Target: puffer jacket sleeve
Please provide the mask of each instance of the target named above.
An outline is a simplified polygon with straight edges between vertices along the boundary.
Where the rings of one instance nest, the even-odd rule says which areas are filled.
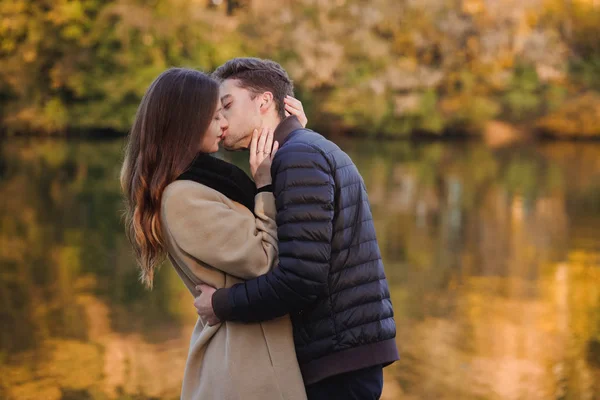
[[[324,154],[319,150],[305,143],[290,143],[278,152],[273,164],[272,171],[274,178],[279,245],[279,265],[268,273],[257,278],[235,285],[231,288],[218,290],[213,297],[213,307],[217,316],[222,320],[253,322],[268,320],[302,309],[323,296],[327,295],[331,253],[331,242],[333,233],[334,195],[335,191],[332,168]]]

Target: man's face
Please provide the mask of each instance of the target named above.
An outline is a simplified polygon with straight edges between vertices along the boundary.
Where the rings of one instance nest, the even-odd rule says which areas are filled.
[[[228,120],[228,127],[223,136],[223,147],[228,150],[239,150],[248,148],[251,140],[253,130],[260,127],[262,123],[259,104],[257,98],[253,99],[252,92],[238,86],[238,81],[234,79],[227,79],[220,84],[220,96],[223,116]]]

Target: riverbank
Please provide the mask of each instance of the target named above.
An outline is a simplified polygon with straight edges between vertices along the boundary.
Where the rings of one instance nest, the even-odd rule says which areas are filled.
[[[600,120],[595,127],[587,127],[580,133],[572,127],[579,125],[568,120],[565,116],[557,115],[544,120],[534,127],[527,125],[520,126],[512,123],[494,120],[486,122],[481,131],[476,133],[463,131],[449,130],[440,134],[430,132],[418,131],[406,135],[380,134],[348,130],[344,132],[334,132],[330,130],[322,130],[309,124],[308,128],[316,131],[331,139],[367,139],[390,142],[401,142],[405,141],[414,142],[475,142],[482,141],[491,147],[500,147],[513,144],[539,142],[581,142],[600,143]],[[10,133],[0,130],[0,140],[20,139],[79,140],[111,140],[127,137],[127,132],[108,129],[77,129],[63,131],[58,135],[50,135],[46,132],[18,132]],[[564,131],[558,131],[560,127]]]

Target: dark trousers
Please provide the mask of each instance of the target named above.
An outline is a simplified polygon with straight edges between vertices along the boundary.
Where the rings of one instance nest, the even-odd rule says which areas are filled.
[[[382,393],[383,385],[383,378],[382,365],[333,376],[306,387],[308,400],[379,400]]]

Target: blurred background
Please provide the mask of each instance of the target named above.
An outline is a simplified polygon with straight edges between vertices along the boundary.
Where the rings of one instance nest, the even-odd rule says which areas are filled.
[[[177,399],[195,315],[192,298],[169,265],[161,269],[152,293],[141,286],[121,221],[122,203],[118,179],[124,141],[140,99],[150,82],[169,66],[185,66],[209,71],[236,55],[273,58],[289,71],[309,118],[309,126],[334,140],[355,159],[368,188],[395,309],[401,360],[387,369],[384,399],[600,399],[600,0],[174,0],[0,0],[0,399],[112,400]],[[248,169],[244,153],[222,153],[222,157]]]

